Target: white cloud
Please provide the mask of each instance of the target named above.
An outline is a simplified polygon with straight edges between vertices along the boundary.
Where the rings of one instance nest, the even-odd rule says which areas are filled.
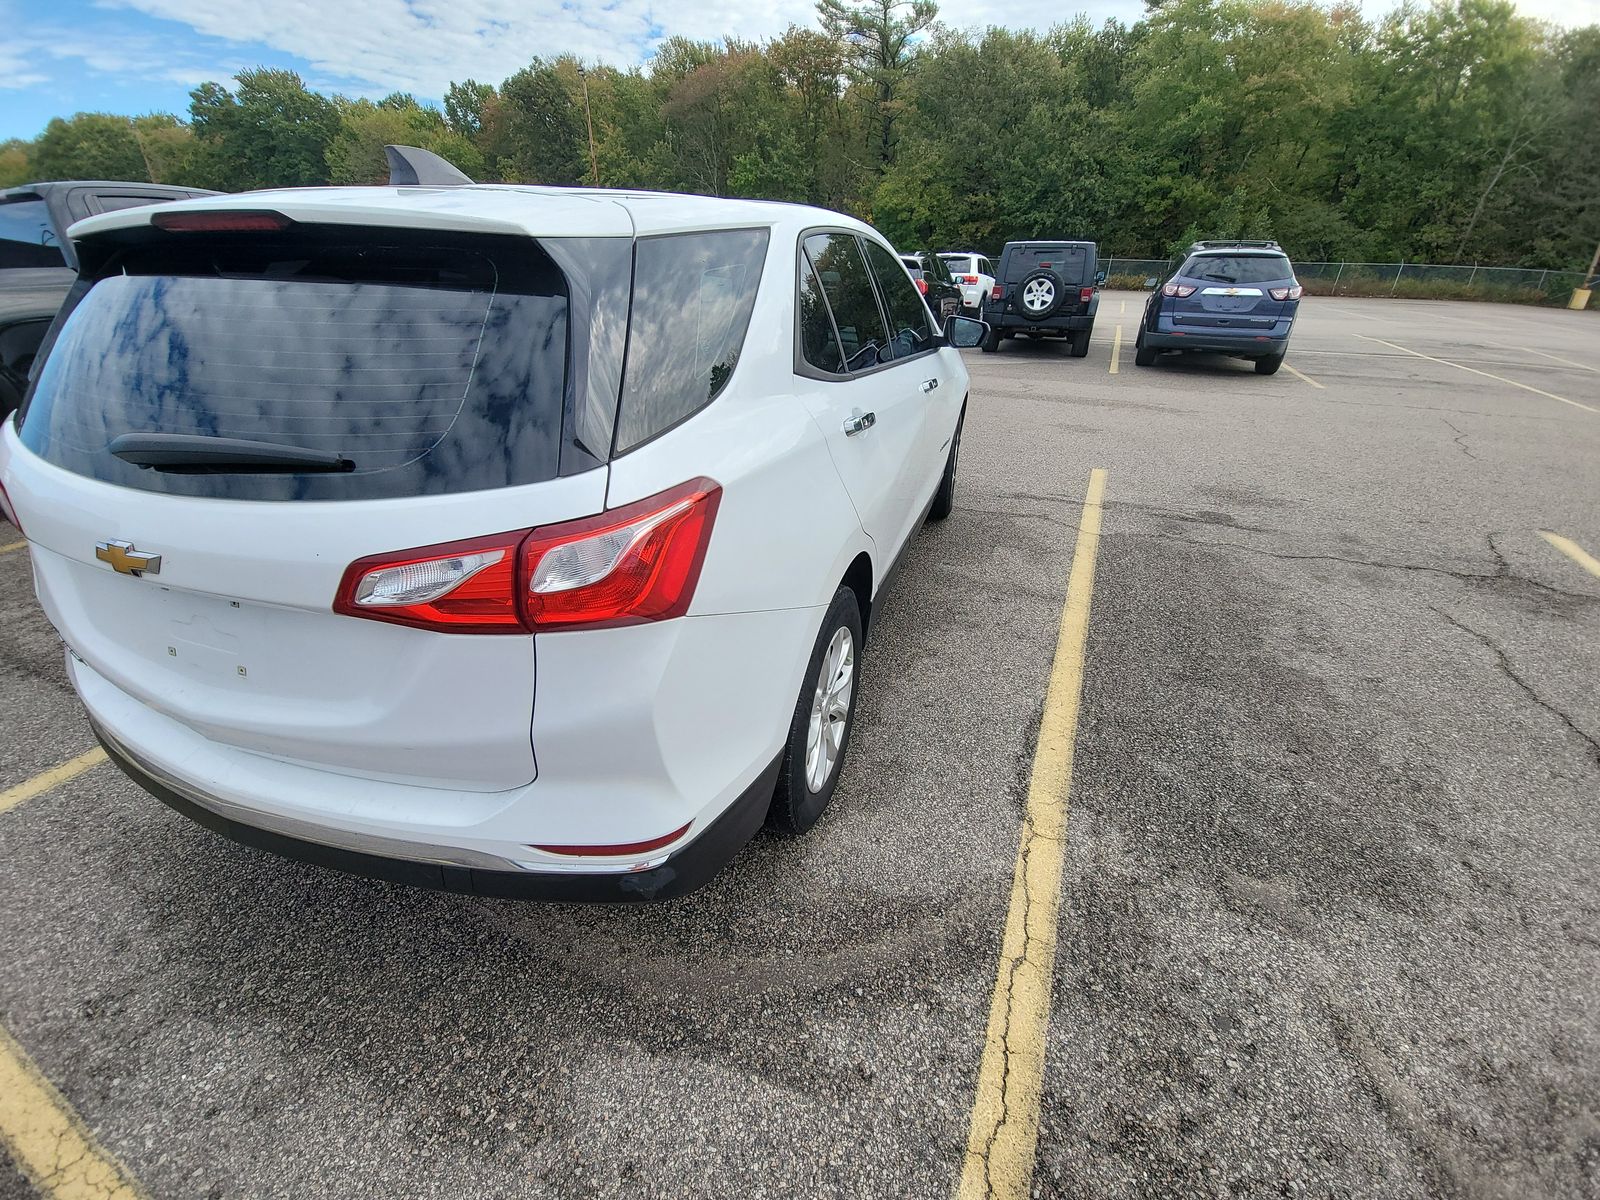
[[[815,13],[811,0],[772,0],[760,6],[721,1],[657,14],[647,0],[613,0],[600,4],[553,0],[349,0],[331,5],[323,0],[283,0],[265,5],[256,0],[213,0],[202,7],[189,0],[112,0],[116,5],[187,25],[200,33],[234,42],[261,43],[309,62],[315,73],[378,89],[400,89],[440,97],[449,82],[470,77],[497,83],[536,56],[571,52],[584,59],[628,66],[644,60],[663,36],[679,34],[708,40],[728,35],[752,39],[779,32],[790,22],[809,23]]]
[[[306,61],[316,77],[340,81],[333,90],[375,95],[398,89],[438,98],[450,82],[470,78],[497,83],[535,57],[571,53],[585,60],[629,66],[646,60],[664,36],[679,35],[708,40],[731,36],[749,40],[776,35],[790,24],[815,24],[814,0],[720,0],[656,7],[653,0],[317,0],[206,0],[97,0],[105,8],[122,8],[186,25],[200,34],[239,46],[257,43]],[[1142,0],[1083,0],[1071,10],[1049,0],[975,0],[961,5],[951,0],[941,17],[949,25],[966,28],[994,25],[1044,28],[1081,12],[1096,23],[1112,16],[1130,23],[1144,14]],[[233,74],[242,63],[231,63],[225,73],[170,44],[132,46],[117,38],[109,50],[73,49],[93,69],[184,82]],[[1528,15],[1569,25],[1600,21],[1600,0],[1518,0],[1518,7]],[[1369,18],[1394,8],[1395,0],[1361,0]],[[33,73],[4,83],[22,87],[40,78]]]

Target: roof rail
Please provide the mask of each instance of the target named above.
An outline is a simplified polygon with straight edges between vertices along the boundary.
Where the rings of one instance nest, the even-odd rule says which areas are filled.
[[[412,146],[386,145],[385,150],[390,170],[389,186],[452,187],[473,184],[474,181],[442,157],[428,150]]]
[[[1255,240],[1224,239],[1196,241],[1191,247],[1191,251],[1221,248],[1254,248],[1276,250],[1281,250],[1280,244],[1273,240]]]

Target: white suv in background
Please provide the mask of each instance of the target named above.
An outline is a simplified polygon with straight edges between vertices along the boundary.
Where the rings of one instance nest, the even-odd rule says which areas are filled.
[[[938,255],[947,265],[957,284],[961,287],[963,309],[977,312],[981,307],[984,299],[988,297],[995,281],[994,268],[987,258],[975,252],[943,252]]]
[[[975,345],[982,324],[957,319],[941,332],[895,254],[871,227],[836,213],[785,204],[500,185],[266,191],[107,214],[73,227],[83,270],[18,418],[0,430],[0,483],[30,545],[39,601],[66,644],[69,673],[108,752],[129,775],[180,812],[248,844],[379,877],[489,894],[622,899],[682,895],[713,875],[766,819],[797,832],[815,824],[832,795],[850,738],[866,633],[884,580],[925,518],[950,512],[969,378],[951,339]]]

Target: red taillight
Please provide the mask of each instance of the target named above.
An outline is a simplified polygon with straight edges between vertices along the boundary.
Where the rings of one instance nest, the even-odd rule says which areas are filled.
[[[0,485],[0,514],[7,520],[16,527],[19,532],[24,532],[15,509],[2,483]]]
[[[1168,283],[1163,286],[1163,296],[1184,298],[1193,294],[1197,288],[1193,285],[1181,285],[1173,283]]]
[[[152,215],[151,225],[168,232],[190,232],[279,231],[289,228],[294,222],[282,213],[268,210],[221,210],[217,211],[188,211],[158,212]]]
[[[1089,303],[1093,296],[1094,288],[1090,286],[1080,288],[1080,303]]]
[[[926,295],[928,289],[926,281],[924,278],[917,278],[915,282],[921,294]]]
[[[1279,301],[1297,300],[1301,298],[1303,291],[1302,287],[1297,284],[1287,288],[1269,288],[1269,293],[1272,298]]]
[[[992,287],[990,297],[991,301],[998,301],[1002,300],[1004,292],[1003,285],[997,283]]]
[[[974,274],[966,274],[961,277],[963,283],[968,284],[975,284],[979,281],[979,277]]]
[[[627,625],[682,616],[692,600],[722,492],[716,482],[700,478],[637,502],[580,520],[359,559],[345,570],[333,607],[340,614],[453,633],[518,633]]]
[[[401,552],[375,555],[356,560],[346,569],[333,606],[335,613],[447,632],[466,633],[526,633],[518,602],[517,571],[519,549],[530,531],[520,530],[491,536],[420,547]]]

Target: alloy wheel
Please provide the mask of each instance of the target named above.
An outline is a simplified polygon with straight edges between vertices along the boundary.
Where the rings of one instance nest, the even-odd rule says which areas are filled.
[[[852,634],[848,628],[839,627],[831,638],[817,677],[807,733],[806,752],[806,780],[808,789],[813,793],[820,792],[831,777],[841,753],[853,694],[855,652]]]

